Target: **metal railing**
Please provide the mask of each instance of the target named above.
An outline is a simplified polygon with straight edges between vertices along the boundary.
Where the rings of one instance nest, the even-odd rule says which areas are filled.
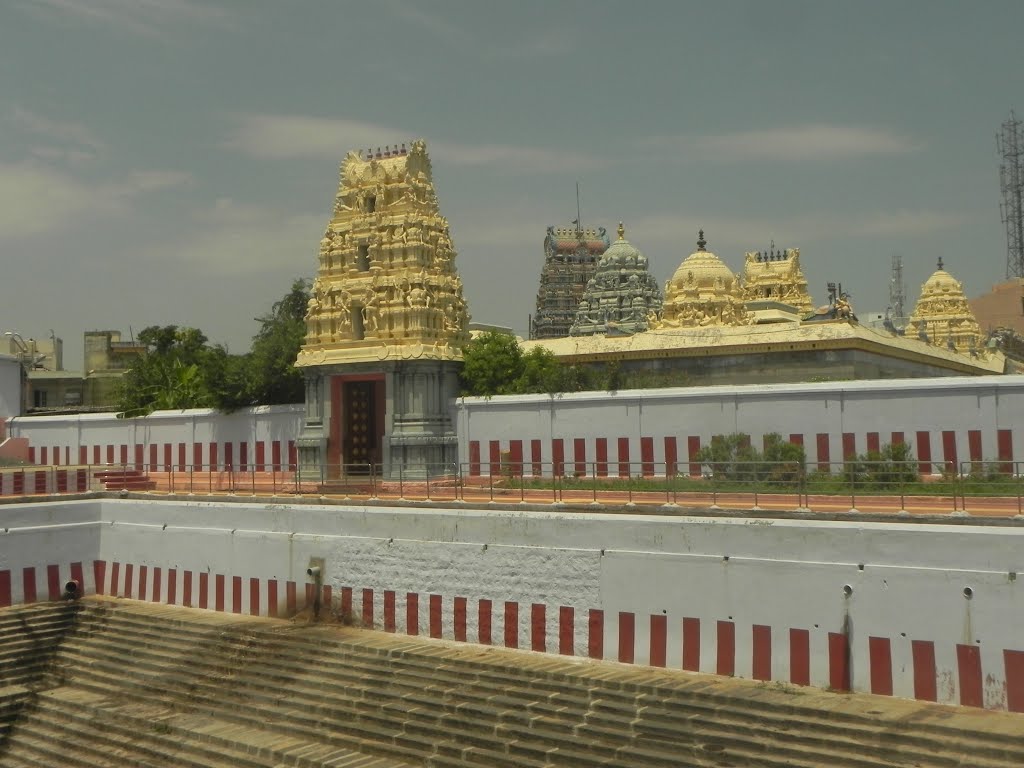
[[[957,462],[867,461],[852,458],[844,462],[744,461],[669,464],[650,461],[537,462],[502,460],[430,465],[333,464],[307,467],[283,464],[216,465],[200,464],[122,464],[0,467],[0,496],[51,496],[97,491],[143,492],[153,494],[323,497],[337,499],[388,499],[433,502],[509,503],[726,508],[735,509],[899,511],[1024,515],[1024,462],[994,461]]]

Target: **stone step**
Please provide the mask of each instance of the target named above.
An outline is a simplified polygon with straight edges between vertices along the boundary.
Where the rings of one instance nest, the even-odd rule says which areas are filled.
[[[807,737],[803,739],[805,746],[813,746],[818,749],[835,746],[837,735],[833,733],[829,739]],[[613,722],[607,732],[594,727],[582,731],[592,739],[596,737],[601,738],[607,737],[616,731],[616,727],[622,724]],[[711,712],[705,706],[702,711],[709,714],[716,714],[716,721],[721,719],[724,712],[720,707]],[[749,719],[749,714],[738,712],[737,717],[741,722],[745,718]],[[596,726],[596,716],[591,715],[589,723]],[[659,738],[647,739],[656,743],[665,739],[663,735]],[[862,741],[867,732],[860,732],[856,734]],[[627,702],[627,706],[636,707],[635,702]],[[673,719],[676,723],[675,727],[678,727],[677,720]],[[864,765],[876,763],[865,762]],[[870,752],[876,752],[872,748]],[[671,723],[668,727],[672,727]],[[856,747],[856,743],[852,746]]]

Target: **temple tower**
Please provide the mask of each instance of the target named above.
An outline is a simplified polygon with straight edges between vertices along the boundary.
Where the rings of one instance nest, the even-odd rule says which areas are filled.
[[[741,287],[741,294],[744,302],[776,302],[788,305],[796,309],[800,314],[805,315],[813,311],[813,304],[808,289],[808,283],[801,269],[799,249],[775,249],[774,245],[764,252],[746,252]]]
[[[363,471],[380,464],[386,477],[423,477],[447,473],[457,460],[457,441],[449,405],[458,394],[458,375],[469,317],[446,219],[440,214],[425,142],[417,141],[401,148],[349,153],[342,164],[333,213],[320,245],[319,266],[307,312],[307,337],[295,364],[306,371],[306,410],[303,431],[298,442],[302,472],[329,477]]]
[[[738,282],[730,269],[713,253],[707,250],[702,229],[697,242],[697,250],[682,262],[666,286],[663,315],[652,327],[658,328],[749,325],[754,317],[746,310]]]
[[[650,316],[661,312],[662,296],[656,280],[649,272],[647,258],[624,238],[624,226],[620,221],[617,241],[606,250],[599,260],[594,276],[588,281],[569,333],[573,336],[602,334],[612,331],[636,333],[648,330]]]
[[[940,257],[936,270],[922,285],[921,294],[910,317],[906,333],[908,337],[916,337],[933,345],[964,353],[981,353],[981,330],[964,294],[961,283],[945,270]]]
[[[536,304],[536,312],[531,323],[530,336],[534,339],[560,338],[568,336],[587,283],[595,274],[600,257],[608,249],[610,242],[605,228],[581,228],[575,221],[571,227],[548,227],[544,243],[545,260],[542,268]]]

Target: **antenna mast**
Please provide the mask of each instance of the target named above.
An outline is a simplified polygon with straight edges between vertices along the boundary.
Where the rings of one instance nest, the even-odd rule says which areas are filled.
[[[891,320],[896,327],[902,328],[906,323],[905,304],[905,290],[903,276],[902,256],[894,253],[891,258],[891,276],[889,290],[889,301]]]
[[[1017,119],[1011,109],[1010,118],[1002,124],[1000,133],[996,136],[997,150],[1001,156],[1000,179],[1002,198],[1000,206],[1001,218],[1006,228],[1007,248],[1006,278],[1024,278],[1024,203],[1024,168],[1022,168],[1022,143],[1024,139],[1021,120]]]
[[[579,181],[576,184],[577,210],[577,218],[576,222],[577,228],[577,238],[582,234],[582,226],[581,215],[580,202]]]

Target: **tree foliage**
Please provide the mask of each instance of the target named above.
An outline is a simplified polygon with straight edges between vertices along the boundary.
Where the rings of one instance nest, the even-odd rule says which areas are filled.
[[[696,460],[709,468],[715,479],[735,481],[793,481],[802,476],[805,470],[805,453],[802,446],[787,442],[779,433],[769,433],[763,437],[764,451],[759,451],[751,445],[749,435],[735,433],[728,435],[715,435],[710,444],[701,448],[696,455]]]
[[[200,329],[172,325],[146,327],[137,338],[147,348],[121,380],[118,403],[125,416],[144,415],[156,410],[214,407],[227,412],[245,406],[302,402],[303,394],[302,375],[293,365],[305,335],[304,317],[309,296],[306,281],[295,280],[287,294],[273,305],[270,312],[256,319],[261,324],[249,352],[243,355],[231,355],[222,345],[210,345],[206,336]]]

